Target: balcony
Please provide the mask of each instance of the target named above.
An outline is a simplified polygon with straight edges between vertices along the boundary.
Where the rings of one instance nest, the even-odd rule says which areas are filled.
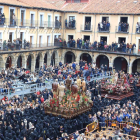
[[[109,33],[110,31],[110,26],[103,26],[103,27],[102,29],[99,25],[97,31],[100,33]]]
[[[122,25],[116,26],[116,33],[127,34],[129,33],[129,24],[123,24],[125,25],[120,24]]]
[[[1,47],[0,52],[2,53],[6,52],[7,53],[16,52],[31,51],[46,50],[44,49],[59,48],[61,46],[60,43],[55,44],[53,43],[45,43],[41,44],[43,43],[37,44],[32,44],[30,42],[24,43],[26,44],[22,43],[21,45],[17,45],[14,43],[9,43],[4,46],[1,44]]]
[[[1,18],[0,23],[0,27],[4,27],[6,25],[7,19],[3,18]]]
[[[53,28],[54,26],[54,22],[49,21],[45,22],[47,23],[47,28]]]
[[[62,24],[61,25],[61,21],[60,23],[57,19],[54,24],[54,28],[56,29],[60,29]]]
[[[29,20],[29,28],[33,28],[38,27],[37,22],[38,21],[33,20]]]
[[[66,29],[75,30],[76,28],[76,21],[67,21],[69,22],[65,22],[65,27]]]
[[[18,21],[18,25],[20,28],[24,28],[30,25],[28,24],[30,23],[29,20],[25,20],[19,19]]]
[[[45,21],[38,21],[38,26],[39,28],[43,28],[47,27],[47,23],[49,22]]]
[[[92,27],[89,23],[88,25],[81,25],[81,31],[84,32],[92,32],[93,26]]]

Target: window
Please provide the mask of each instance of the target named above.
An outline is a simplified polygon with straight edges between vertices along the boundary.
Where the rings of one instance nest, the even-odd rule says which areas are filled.
[[[31,13],[30,18],[30,25],[31,27],[35,27],[35,14],[33,13]]]
[[[105,36],[101,36],[100,38],[100,42],[103,41],[103,42],[107,42],[107,37]]]
[[[15,17],[17,16],[13,13],[15,13],[14,9],[10,9],[10,26],[16,26],[16,20],[12,17],[16,16]]]
[[[126,42],[126,38],[124,37],[119,37],[118,40],[119,45],[121,43]]]
[[[20,26],[25,26],[25,10],[21,10],[21,21]]]
[[[51,15],[48,15],[48,27],[52,27],[51,20]]]
[[[84,30],[91,30],[91,17],[85,17],[85,21]]]
[[[102,17],[102,22],[104,22],[105,20],[106,23],[109,22],[109,17]]]
[[[120,22],[127,23],[128,23],[128,17],[120,17]]]
[[[40,27],[43,27],[43,15],[40,15]]]

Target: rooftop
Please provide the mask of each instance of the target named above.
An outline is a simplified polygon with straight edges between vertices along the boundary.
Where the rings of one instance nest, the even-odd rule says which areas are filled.
[[[50,9],[59,11],[72,12],[84,13],[91,14],[140,14],[140,0],[89,0],[89,2],[81,3],[67,3],[66,0],[0,0],[0,4],[7,4],[20,6],[34,8]]]

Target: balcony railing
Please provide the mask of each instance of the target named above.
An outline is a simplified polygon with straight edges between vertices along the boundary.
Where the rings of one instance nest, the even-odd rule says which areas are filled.
[[[99,31],[97,32],[105,33],[109,33],[110,31],[110,26],[105,26],[101,28],[99,25],[97,30]]]
[[[47,28],[53,28],[54,26],[54,22],[48,21],[47,22]]]
[[[69,22],[65,22],[65,27],[66,29],[70,29],[75,30],[76,28],[76,21],[67,21]]]
[[[120,33],[127,34],[129,33],[129,24],[124,24],[126,25],[121,26],[123,25],[116,26],[116,33]]]
[[[81,25],[81,31],[86,32],[92,32],[93,28],[93,25],[92,27],[89,23],[88,25]]]
[[[47,27],[47,23],[49,22],[45,21],[38,21],[38,26],[39,28],[43,28]]]

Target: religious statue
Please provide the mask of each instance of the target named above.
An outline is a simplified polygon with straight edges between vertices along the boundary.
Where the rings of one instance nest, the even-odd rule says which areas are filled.
[[[62,81],[59,87],[58,86],[59,96],[59,102],[61,102],[64,95],[64,93],[65,87],[63,82]]]
[[[81,78],[80,80],[79,76],[77,76],[77,84],[79,91],[81,87]]]
[[[115,80],[117,83],[118,77],[118,73],[116,71],[115,76]]]
[[[113,71],[112,79],[112,83],[115,84],[116,84],[115,79],[115,73]]]
[[[85,92],[86,92],[86,83],[84,79],[82,79],[82,85],[81,85],[82,87],[82,91]]]
[[[78,92],[78,88],[76,80],[73,86],[72,84],[71,90],[73,94],[79,93]]]
[[[72,81],[68,78],[70,77],[68,76],[65,82],[67,90],[71,90],[71,85]]]
[[[56,96],[58,95],[58,89],[59,85],[58,80],[57,78],[53,84],[52,82],[53,95]]]
[[[124,72],[121,72],[120,75],[120,79],[124,79]]]

